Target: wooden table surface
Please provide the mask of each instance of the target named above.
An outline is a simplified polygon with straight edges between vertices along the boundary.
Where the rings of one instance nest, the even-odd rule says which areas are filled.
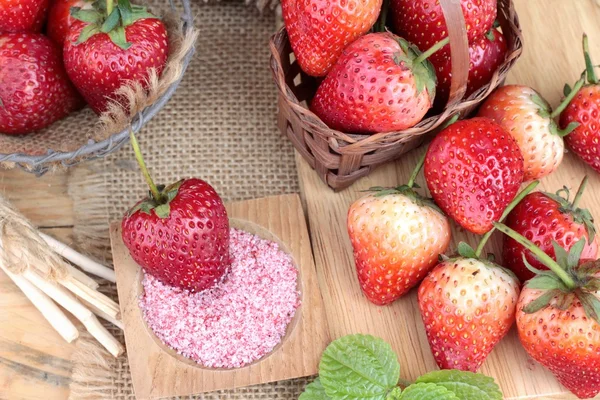
[[[0,400],[39,399],[62,399],[67,398],[71,367],[69,359],[75,346],[66,344],[39,315],[37,311],[4,274],[0,272]],[[536,87],[553,105],[558,102],[565,81],[574,82],[583,65],[580,47],[580,38],[583,30],[587,31],[591,39],[596,62],[600,62],[600,5],[594,0],[515,0],[525,34],[525,54],[509,78],[510,82],[519,82]],[[28,217],[45,231],[69,243],[74,219],[72,202],[67,193],[68,172],[49,174],[39,179],[18,170],[0,171],[0,193],[7,197]],[[381,182],[398,183],[397,179],[404,175],[414,157],[410,156],[401,161],[383,168],[350,190],[355,192],[362,187]],[[557,187],[559,177],[573,187],[584,173],[595,174],[572,156],[567,156],[565,162],[556,176],[544,182],[545,187]],[[600,212],[600,176],[593,176],[585,203],[599,216]],[[305,165],[300,162],[302,186],[318,184],[308,172]],[[344,194],[334,195],[328,194],[326,198],[336,198],[343,199]],[[563,394],[554,399],[566,398]],[[338,204],[345,204],[347,197]]]

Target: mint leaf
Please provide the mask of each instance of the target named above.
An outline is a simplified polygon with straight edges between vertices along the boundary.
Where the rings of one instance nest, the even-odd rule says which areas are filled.
[[[402,391],[400,387],[396,387],[387,395],[386,400],[400,400],[402,396]]]
[[[503,396],[498,386],[493,378],[480,374],[469,372],[454,370],[443,370],[441,371],[436,371],[423,375],[416,380],[416,383],[433,383],[444,387],[452,392],[460,399],[498,400],[502,400]],[[402,397],[403,400],[406,398]]]
[[[320,380],[328,396],[334,400],[352,400],[356,399],[371,400],[385,400],[387,395],[397,384],[400,373],[400,367],[397,358],[390,345],[381,339],[368,335],[357,334],[343,337],[332,342],[325,351],[319,366]]]
[[[400,400],[459,400],[464,399],[458,397],[451,391],[445,387],[434,383],[417,383],[409,386],[405,389],[400,398]],[[463,398],[467,400],[467,397]]]
[[[330,399],[325,392],[325,390],[322,385],[318,376],[315,381],[306,386],[305,390],[300,396],[298,400],[326,400]]]

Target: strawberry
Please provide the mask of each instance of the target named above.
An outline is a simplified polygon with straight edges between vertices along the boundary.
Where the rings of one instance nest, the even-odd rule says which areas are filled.
[[[516,320],[520,341],[529,355],[551,371],[563,386],[580,398],[591,398],[600,393],[600,306],[600,261],[585,261],[580,258],[586,239],[579,240],[568,252],[556,244],[556,262],[530,241],[504,225],[498,224],[497,228],[524,246],[543,262],[550,271],[537,271],[536,276],[525,284],[518,301]]]
[[[45,20],[49,4],[49,0],[0,0],[0,33],[11,33],[34,32],[39,32]]]
[[[475,39],[470,46],[469,50],[470,60],[470,65],[466,92],[464,96],[466,98],[477,90],[490,82],[494,73],[500,66],[505,59],[508,47],[505,39],[502,33],[493,27],[487,34]],[[452,70],[451,57],[446,53],[442,52],[438,52],[429,59],[435,68],[438,82],[437,91],[435,102],[435,108],[441,110],[446,104],[449,98],[452,75]]]
[[[540,94],[531,88],[519,85],[510,85],[499,88],[488,98],[479,110],[478,116],[489,118],[500,125],[515,138],[524,157],[524,181],[539,179],[550,174],[556,170],[562,161],[564,153],[564,143],[563,138],[574,129],[573,124],[561,131],[554,120],[567,103],[558,107],[557,111],[553,111],[547,101],[542,98]],[[583,80],[577,86],[581,87]]]
[[[508,332],[514,321],[517,300],[519,295],[519,281],[512,272],[496,264],[491,259],[482,259],[480,254],[493,232],[493,228],[481,240],[476,250],[462,241],[458,247],[458,255],[450,259],[446,257],[428,274],[419,287],[418,294],[419,307],[429,343],[436,362],[441,369],[455,369],[476,372],[496,345]],[[534,181],[513,199],[501,216],[502,221],[514,207],[538,185],[540,181]]]
[[[368,34],[358,39],[344,50],[335,65],[319,87],[311,104],[311,110],[325,122],[330,128],[346,132],[368,134],[402,130],[413,126],[420,122],[430,108],[434,99],[436,82],[433,68],[426,58],[446,43],[442,41],[424,54],[403,39],[387,32]]]
[[[420,49],[427,49],[448,36],[445,18],[439,0],[390,0],[391,17],[396,33],[413,43]],[[481,37],[492,28],[497,15],[497,0],[460,0],[467,29],[469,44]],[[442,51],[448,55],[449,46]]]
[[[438,256],[446,251],[451,237],[450,226],[448,220],[429,199],[422,198],[413,190],[415,178],[422,165],[422,161],[417,167],[408,184],[391,189],[374,188],[372,193],[354,202],[349,209],[347,223],[349,236],[353,247],[358,279],[363,292],[371,302],[377,305],[386,305],[400,298],[419,282],[437,262]]]
[[[429,190],[438,206],[464,228],[474,233],[481,234],[488,232],[517,192],[523,180],[523,159],[516,142],[503,128],[487,118],[476,118],[469,120],[459,121],[442,130],[430,144],[425,161],[425,176]]]
[[[194,292],[205,290],[214,286],[222,280],[229,266],[229,223],[226,210],[222,201],[214,189],[207,183],[202,180],[194,178],[186,179],[165,187],[157,187],[153,182],[146,168],[136,139],[131,132],[132,146],[151,191],[151,195],[138,203],[126,213],[122,221],[122,238],[132,257],[143,269],[164,283]]]
[[[282,11],[287,33],[296,58],[303,71],[312,76],[325,76],[332,67],[346,46],[370,30],[376,21],[381,10],[382,0],[361,0],[357,1],[337,0],[309,0],[305,1],[289,0],[281,0]]]
[[[84,8],[88,8],[89,3],[84,0],[54,0],[51,5],[49,10],[46,31],[47,36],[51,39],[62,49],[70,28],[75,20],[71,15],[70,11],[72,7]]]
[[[553,243],[557,243],[562,248],[568,250],[581,239],[585,239],[586,243],[582,252],[582,257],[589,259],[595,259],[598,254],[598,246],[595,240],[595,230],[593,218],[588,209],[581,209],[577,206],[587,182],[587,176],[582,183],[572,203],[569,200],[569,192],[566,187],[554,194],[539,192],[530,194],[517,205],[507,218],[506,225],[531,241],[549,256],[556,260],[555,252]],[[527,281],[535,276],[526,266],[523,259],[524,255],[527,262],[536,268],[541,270],[548,269],[535,256],[516,241],[507,236],[504,240],[503,249],[503,258],[505,266],[509,268],[518,276],[521,281]]]
[[[121,0],[118,7],[113,8],[111,0],[100,0],[93,4],[94,8],[89,10],[77,9],[72,14],[77,21],[72,25],[64,47],[64,62],[69,77],[94,111],[99,114],[105,111],[110,101],[123,101],[114,94],[123,84],[133,82],[146,86],[151,67],[160,75],[166,63],[168,54],[167,32],[164,23],[141,7],[131,6],[127,0]]]
[[[69,81],[61,61],[59,51],[53,43],[43,35],[34,33],[16,33],[0,35],[0,133],[11,134],[23,134],[37,131],[50,125],[84,104],[75,89]]]
[[[571,134],[566,137],[566,142],[569,148],[596,171],[600,173],[600,82],[596,76],[589,52],[588,38],[584,34],[583,44],[586,63],[587,79],[587,84],[580,89],[575,88],[571,91],[567,85],[565,88],[565,95],[572,100],[560,116],[560,125],[564,130],[570,125],[576,127]]]

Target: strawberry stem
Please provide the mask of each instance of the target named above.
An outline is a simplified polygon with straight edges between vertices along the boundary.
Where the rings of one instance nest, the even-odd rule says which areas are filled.
[[[599,83],[597,78],[594,70],[594,66],[591,59],[589,48],[589,43],[587,34],[583,34],[583,43],[584,55],[586,64],[587,78],[589,83],[595,84]]]
[[[427,153],[427,149],[426,149],[422,156],[419,158],[418,162],[413,171],[407,184],[408,188],[413,188],[416,179],[418,175],[424,164]]]
[[[383,2],[379,17],[374,28],[374,32],[385,32],[386,30],[387,15],[389,7],[389,0],[383,0]]]
[[[534,254],[540,262],[541,262],[560,278],[563,283],[571,290],[576,287],[576,283],[570,275],[555,261],[543,251],[533,243],[512,229],[501,223],[494,223],[494,227],[516,241]]]
[[[532,182],[515,197],[507,207],[506,207],[499,220],[501,223],[508,215],[523,199],[526,196],[537,187],[540,182],[537,180]],[[482,251],[484,247],[495,230],[495,228],[493,228],[485,234],[482,238],[478,246],[475,251],[476,258],[480,258]]]
[[[413,64],[419,64],[421,63],[448,44],[449,44],[450,40],[448,37],[438,42],[430,48],[424,52],[423,52],[416,58],[414,60]]]
[[[583,179],[579,187],[575,197],[572,203],[571,208],[576,211],[579,202],[587,185],[588,180],[588,176],[586,175]]]
[[[139,165],[143,175],[149,187],[153,197],[156,202],[161,203],[162,201],[162,195],[155,184],[148,170],[144,160],[140,149],[139,144],[134,134],[133,130],[130,130],[130,136],[131,142],[135,155],[135,157]]]
[[[585,82],[583,77],[577,81],[575,85],[569,94],[553,112],[550,116],[551,119],[553,119],[560,115],[567,107],[575,97],[580,90],[583,86]],[[565,136],[562,133],[561,136]]]

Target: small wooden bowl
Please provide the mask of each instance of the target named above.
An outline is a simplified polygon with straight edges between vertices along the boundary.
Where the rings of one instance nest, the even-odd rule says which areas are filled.
[[[431,134],[435,134],[443,124],[457,114],[462,118],[469,116],[503,81],[510,70],[522,53],[523,42],[519,21],[512,0],[498,0],[498,18],[508,45],[508,53],[504,62],[494,74],[489,84],[479,89],[468,98],[464,99],[468,78],[469,62],[469,48],[464,17],[459,0],[440,0],[448,28],[452,57],[452,77],[450,98],[442,114],[427,117],[414,127],[402,131],[363,135],[350,134],[331,129],[307,107],[318,88],[318,81],[302,71],[294,56],[285,28],[281,28],[271,39],[270,45],[271,53],[270,65],[279,91],[279,110],[278,123],[280,131],[290,139],[294,146],[325,183],[336,191],[347,187],[379,165],[393,160],[423,143]]]

